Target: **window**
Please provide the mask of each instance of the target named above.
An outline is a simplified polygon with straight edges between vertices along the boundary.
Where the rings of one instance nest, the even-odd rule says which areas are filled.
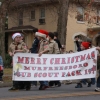
[[[42,8],[40,11],[40,18],[43,19],[45,18],[45,8]]]
[[[35,18],[35,10],[32,10],[31,13],[31,20],[34,20]]]
[[[40,15],[39,24],[42,24],[40,25],[45,24],[45,8],[41,8],[40,11]]]
[[[77,10],[77,21],[79,22],[83,22],[84,20],[84,9],[82,7],[78,7]]]
[[[23,12],[20,12],[19,15],[19,24],[20,26],[23,25]]]

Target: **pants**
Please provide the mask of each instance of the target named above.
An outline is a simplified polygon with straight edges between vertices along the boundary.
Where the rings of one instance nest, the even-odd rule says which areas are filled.
[[[19,89],[19,82],[17,81],[13,81],[13,87],[17,89]]]
[[[95,78],[91,78],[92,85],[94,85],[96,81],[95,82]]]
[[[23,82],[25,83],[25,87],[26,89],[31,88],[31,83],[32,82],[28,81]]]
[[[99,87],[100,89],[100,72],[99,70],[99,75],[97,79],[97,87]]]
[[[48,81],[39,81],[41,86],[42,85],[48,86]]]
[[[81,50],[80,46],[79,48],[78,46],[77,51],[80,52]]]
[[[55,85],[53,84],[57,85],[61,82],[59,81],[50,81],[49,84],[51,86]]]
[[[31,82],[29,81],[13,81],[13,87],[19,89],[23,89],[32,87],[31,86]]]
[[[31,86],[31,82],[29,81],[20,81],[18,82],[19,86],[19,90],[20,89],[30,88]]]
[[[31,84],[35,85],[36,87],[37,85],[37,81],[32,81]]]
[[[24,81],[20,81],[18,82],[19,88],[20,89],[25,89],[25,82]]]
[[[0,72],[0,81],[2,81],[3,71],[2,69]]]
[[[91,79],[82,79],[77,81],[79,82],[77,83],[87,83],[85,82],[90,83],[91,81]]]

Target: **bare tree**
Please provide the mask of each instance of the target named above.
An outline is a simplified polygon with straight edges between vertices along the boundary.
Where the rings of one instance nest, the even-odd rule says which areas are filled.
[[[8,10],[9,7],[11,2],[15,1],[13,0],[0,0],[0,54],[3,58],[4,60],[5,56],[5,27],[6,17]]]
[[[58,37],[60,40],[62,44],[66,44],[66,39],[67,33],[66,35],[67,31],[67,25],[68,15],[69,1],[70,0],[59,0],[59,5],[58,16],[58,20],[57,27]]]

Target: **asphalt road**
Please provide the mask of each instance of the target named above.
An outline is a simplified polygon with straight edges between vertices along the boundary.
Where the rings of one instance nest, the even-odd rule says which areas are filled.
[[[86,98],[91,98],[91,100],[99,100],[100,98],[100,92],[94,92],[95,87],[93,84],[92,87],[88,87],[85,85],[84,84],[83,88],[77,89],[75,87],[76,84],[72,84],[70,85],[63,85],[60,87],[50,88],[46,90],[41,91],[37,89],[39,88],[38,87],[36,88],[37,87],[32,87],[30,91],[27,91],[23,90],[14,92],[10,92],[7,90],[11,87],[7,88],[9,87],[5,88],[0,88],[0,100],[39,100],[37,99],[46,100],[67,100],[65,99],[70,100],[81,100],[79,99],[84,100],[82,99],[86,100],[90,100]]]
[[[78,97],[80,96],[75,97],[71,97],[61,98],[53,98],[47,100],[49,100],[100,100],[100,95],[95,95],[91,96],[82,96]],[[46,100],[48,99],[41,99],[44,100]]]

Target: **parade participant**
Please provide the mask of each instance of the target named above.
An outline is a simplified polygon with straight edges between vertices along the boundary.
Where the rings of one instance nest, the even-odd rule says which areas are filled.
[[[65,84],[72,84],[72,81],[70,80],[66,80]],[[74,53],[73,50],[69,50],[70,55],[72,53]]]
[[[28,48],[27,50],[26,45],[22,40],[21,42],[21,34],[20,33],[16,33],[12,35],[13,42],[10,44],[9,50],[9,54],[12,58],[13,57],[15,53],[24,53],[28,52]],[[20,89],[20,85],[18,81],[13,81],[13,87],[10,89],[8,90],[12,90],[15,91],[19,89]],[[24,82],[26,90],[30,90],[30,87],[31,85],[29,81],[25,81],[27,82]],[[21,82],[20,81],[20,83],[21,83]],[[22,83],[23,83],[23,82],[22,81]]]
[[[37,37],[36,38],[35,33],[39,30],[37,29],[33,31],[33,35],[34,39],[32,44],[31,53],[35,53],[34,54],[38,53],[38,49],[39,41]],[[37,81],[32,81],[32,84],[36,86],[37,86]]]
[[[91,78],[91,82],[90,84],[89,82],[88,87],[91,87],[91,83],[93,86],[94,84],[95,86],[96,80],[95,78]],[[90,48],[94,48],[95,46],[92,45],[92,41],[89,37],[87,40],[87,42],[91,43],[90,44]]]
[[[48,54],[49,50],[49,45],[46,39],[46,38],[48,34],[48,32],[44,30],[37,30],[39,31],[35,33],[35,34],[39,41],[38,48],[38,53],[40,58],[42,55],[43,54]],[[40,85],[39,90],[46,90],[44,89],[48,88],[48,82],[46,81],[40,81]]]
[[[96,92],[100,92],[100,65],[98,69],[99,69],[99,75],[97,79],[97,84],[95,90]],[[100,51],[100,47],[95,48],[99,51]]]
[[[36,32],[38,32],[38,28],[36,31],[33,31],[33,35],[34,39],[32,44],[31,53],[38,53],[38,47],[39,41],[37,37],[35,35]]]
[[[29,52],[29,49],[26,43],[25,42],[25,38],[24,34],[20,33],[21,35],[21,42],[24,42],[26,46],[24,47],[27,48],[28,51],[26,52]]]
[[[95,78],[91,78],[91,82],[89,83],[88,83],[87,87],[91,87],[91,85],[95,85],[95,81],[96,83]],[[89,38],[88,37],[86,42],[89,42],[90,43],[90,47],[88,48],[92,48],[96,47],[92,45],[92,40]],[[85,86],[87,82],[87,80],[85,79],[83,79],[82,82]]]
[[[90,43],[88,42],[82,42],[81,45],[81,51],[86,50],[90,48]],[[75,87],[76,88],[82,88],[82,82],[83,80],[84,79],[80,80],[79,81]],[[90,85],[91,83],[91,79],[86,79],[87,83]],[[90,87],[89,85],[88,87]]]
[[[54,34],[51,32],[48,33],[49,43],[49,54],[59,54],[60,52],[58,46],[58,45],[54,40]]]
[[[25,49],[26,47],[28,54],[30,51],[28,48],[28,47],[24,41],[25,41],[25,37],[24,34],[20,33],[21,35],[21,41],[19,42],[24,42],[25,46]],[[19,89],[25,89],[25,83],[28,83],[24,81],[22,81],[17,82],[19,83]]]
[[[62,45],[61,52],[61,54],[68,54],[68,51],[66,51],[65,46],[66,45]],[[66,84],[70,81],[65,80],[64,82],[63,80],[64,84]]]
[[[61,52],[62,45],[61,44],[58,38],[58,33],[56,32],[54,32],[54,42],[55,40],[58,45],[60,52]],[[61,86],[61,85],[60,81],[56,81],[55,85],[59,87]]]
[[[54,34],[51,32],[50,31],[48,35],[49,47],[49,54],[59,54],[60,52],[58,46],[58,45],[54,40]],[[58,84],[58,81],[50,81],[49,84],[49,86],[54,86],[54,84],[58,86],[57,82]],[[59,83],[59,86],[61,86],[61,83]]]
[[[0,57],[0,83],[3,83],[3,78],[2,80],[3,72],[3,60],[1,56]]]

